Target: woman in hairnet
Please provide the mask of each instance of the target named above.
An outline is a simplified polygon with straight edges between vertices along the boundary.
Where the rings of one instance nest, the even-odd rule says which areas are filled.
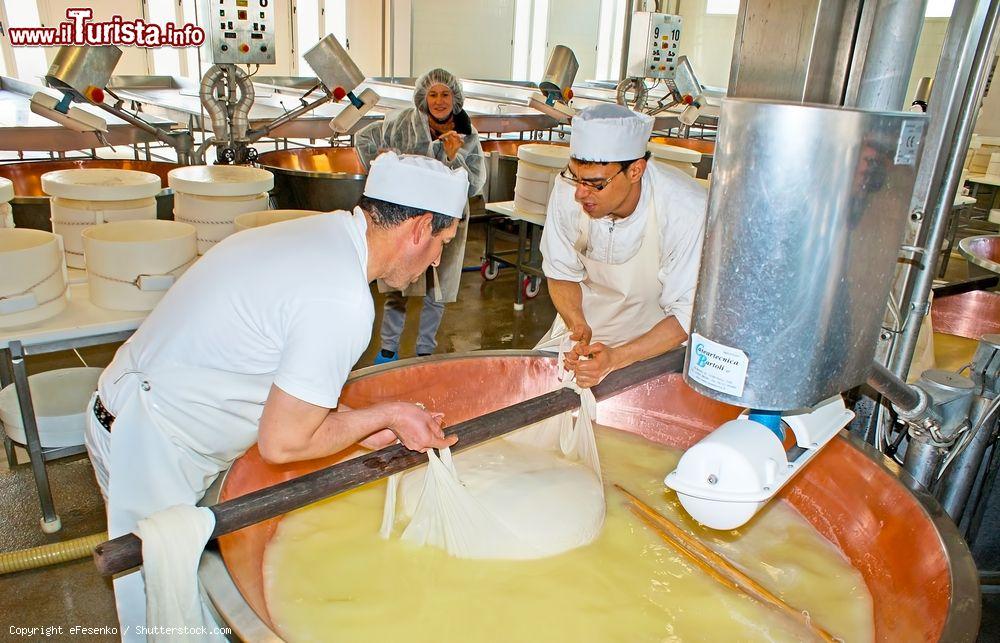
[[[486,180],[486,167],[479,137],[463,107],[464,97],[460,81],[448,71],[438,68],[427,73],[418,80],[414,92],[414,107],[405,109],[390,119],[368,126],[356,135],[356,148],[365,167],[382,151],[390,149],[400,153],[424,155],[438,160],[452,168],[463,168],[468,172],[470,198],[480,192]],[[444,304],[454,302],[457,298],[467,236],[468,214],[467,210],[453,241],[445,246],[439,267],[429,269],[425,279],[421,279],[402,292],[389,290],[383,282],[379,282],[379,291],[387,293],[381,328],[381,350],[374,362],[378,364],[398,359],[400,338],[405,321],[407,296],[423,297],[416,351],[419,356],[432,354],[437,346],[436,336],[444,311]]]

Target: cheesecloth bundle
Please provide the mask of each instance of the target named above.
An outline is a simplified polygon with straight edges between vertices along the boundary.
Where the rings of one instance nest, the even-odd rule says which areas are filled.
[[[592,392],[568,383],[564,384],[580,393],[581,405],[576,418],[571,410],[453,456],[449,449],[428,452],[428,465],[389,478],[381,531],[382,538],[389,538],[399,517],[404,526],[400,537],[406,542],[437,547],[456,557],[483,559],[527,559],[547,557],[589,544],[600,534],[605,514],[605,500],[593,424],[597,404]]]

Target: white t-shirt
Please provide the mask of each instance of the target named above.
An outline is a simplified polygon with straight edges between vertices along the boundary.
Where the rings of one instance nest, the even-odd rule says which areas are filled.
[[[640,199],[634,213],[623,219],[590,219],[587,258],[614,265],[622,264],[635,256],[641,246],[648,216],[655,198],[656,215],[660,233],[660,268],[658,275],[662,288],[659,304],[667,317],[674,315],[685,330],[689,330],[705,228],[707,193],[702,186],[678,169],[650,162],[642,179]],[[550,196],[541,244],[544,274],[549,278],[580,283],[586,279],[586,270],[574,246],[579,236],[580,216],[587,216],[574,198],[575,187],[563,180],[557,178]]]
[[[202,374],[205,386],[199,390],[198,381],[171,382],[169,377],[161,388],[171,391],[170,405],[185,417],[173,424],[190,434],[182,436],[202,453],[222,455],[239,446],[231,443],[255,439],[256,425],[272,383],[290,395],[320,407],[336,408],[343,384],[370,341],[375,316],[367,275],[366,218],[358,208],[353,213],[341,211],[298,219],[244,231],[227,238],[200,259],[169,290],[101,377],[99,391],[103,403],[113,415],[119,407],[118,395],[127,385],[123,374],[135,370],[155,377],[168,372],[190,373],[194,381]],[[177,391],[191,391],[192,400],[174,399]],[[220,431],[230,436],[214,434],[221,425],[232,428]],[[189,429],[187,423],[209,425]]]

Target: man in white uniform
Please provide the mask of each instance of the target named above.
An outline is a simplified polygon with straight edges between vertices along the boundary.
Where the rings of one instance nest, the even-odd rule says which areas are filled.
[[[572,120],[571,160],[551,191],[541,248],[549,292],[558,313],[552,327],[537,347],[542,350],[565,351],[565,367],[575,372],[578,385],[589,388],[601,381],[609,372],[677,347],[687,340],[704,233],[707,196],[704,187],[678,169],[649,162],[647,147],[654,119],[617,105],[602,105],[583,110]]]
[[[133,531],[138,521],[170,506],[197,503],[217,475],[256,442],[264,459],[275,464],[332,455],[357,442],[377,448],[398,439],[411,450],[451,446],[435,416],[411,403],[383,403],[356,410],[336,412],[343,384],[370,341],[375,314],[369,284],[377,278],[403,289],[439,262],[443,247],[454,237],[467,202],[468,180],[464,169],[453,170],[430,158],[387,153],[373,161],[362,199],[352,212],[338,211],[246,231],[230,237],[206,254],[172,287],[102,375],[85,441],[107,504],[109,535],[113,538]],[[135,571],[114,580],[120,624],[134,633],[123,638],[137,641],[136,626],[146,624],[144,590],[141,575]]]

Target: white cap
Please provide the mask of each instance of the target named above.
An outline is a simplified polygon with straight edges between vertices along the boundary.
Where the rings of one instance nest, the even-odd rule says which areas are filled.
[[[417,155],[400,155],[390,151],[380,155],[371,162],[364,191],[364,196],[400,205],[428,211],[459,219],[463,216],[468,200],[469,180],[465,168],[452,169],[437,160]]]
[[[572,133],[570,141],[570,147],[573,158],[583,161],[608,162],[629,161],[645,157],[647,144],[652,133],[654,121],[653,117],[635,112],[623,106],[607,104],[590,107],[580,111],[572,120]]]

